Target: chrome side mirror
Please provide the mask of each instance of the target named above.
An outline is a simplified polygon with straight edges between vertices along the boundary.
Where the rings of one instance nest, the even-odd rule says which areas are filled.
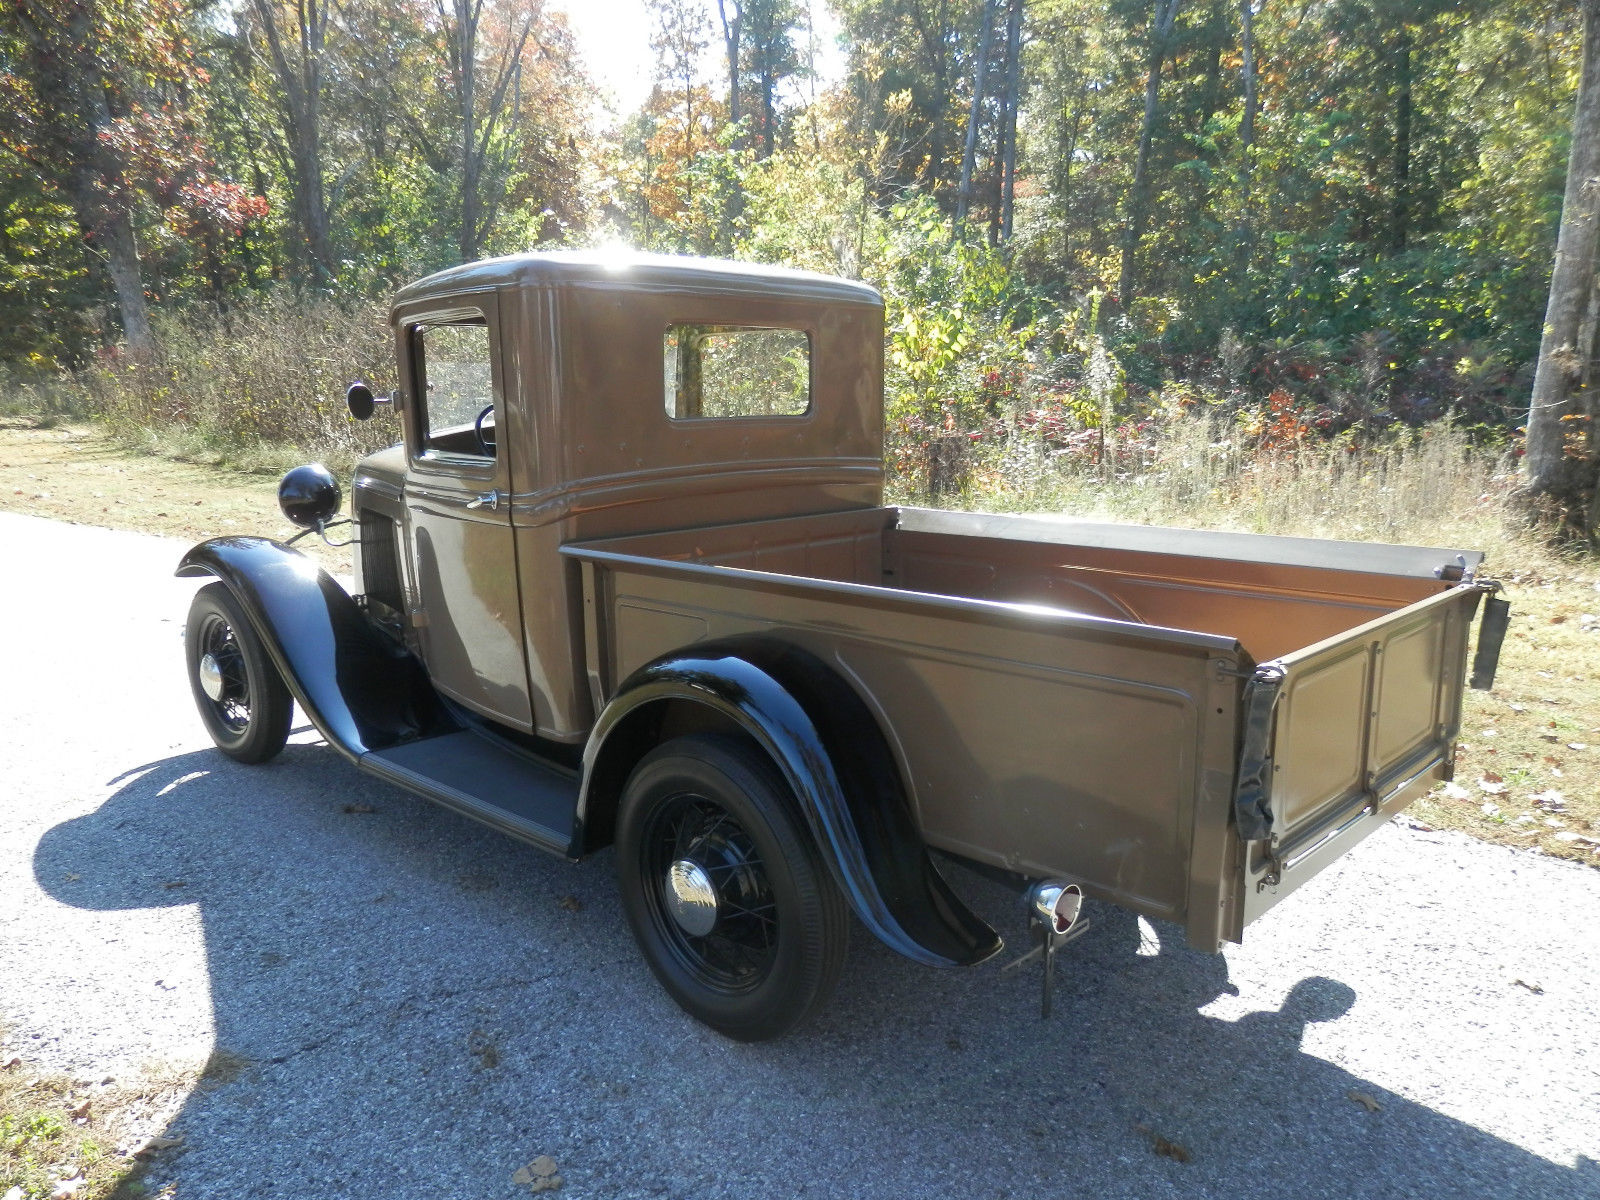
[[[357,420],[364,421],[372,417],[378,404],[393,404],[394,392],[387,396],[377,396],[365,381],[357,380],[348,387],[346,395],[347,405],[353,418]]]

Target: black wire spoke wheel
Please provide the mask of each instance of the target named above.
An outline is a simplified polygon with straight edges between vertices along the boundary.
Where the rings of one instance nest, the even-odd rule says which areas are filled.
[[[214,583],[201,588],[194,597],[185,631],[185,653],[192,690],[199,713],[218,749],[241,762],[262,763],[280,752],[286,741],[292,717],[292,699],[283,681],[230,590],[224,584]]]
[[[199,642],[206,682],[219,691],[214,699],[207,692],[207,699],[213,705],[218,721],[232,733],[242,734],[248,726],[250,718],[250,693],[249,680],[238,643],[231,626],[217,612],[205,615],[201,628]]]
[[[730,1037],[748,1041],[779,1037],[825,1004],[841,971],[848,938],[848,911],[797,812],[788,787],[766,755],[748,741],[726,735],[694,735],[663,744],[641,761],[625,787],[618,818],[618,867],[625,912],[654,975],[679,1004],[693,1016]]]
[[[777,944],[777,911],[765,866],[748,833],[714,800],[691,793],[668,798],[650,813],[644,840],[644,876],[662,884],[645,892],[655,922],[685,970],[709,986],[734,993],[755,989],[771,970]],[[696,904],[713,924],[704,934],[698,932]]]

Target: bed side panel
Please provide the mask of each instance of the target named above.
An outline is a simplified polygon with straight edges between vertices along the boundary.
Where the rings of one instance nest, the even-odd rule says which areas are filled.
[[[605,631],[591,643],[597,704],[631,671],[693,639],[772,631],[830,664],[866,699],[900,760],[923,836],[935,847],[1033,877],[1069,876],[1093,892],[1150,916],[1184,921],[1189,901],[1196,798],[1208,768],[1225,803],[1233,714],[1212,704],[1219,666],[1236,667],[1235,644],[1198,635],[1079,620],[1062,614],[719,570],[695,570],[638,560],[602,561],[586,564],[589,597]],[[1225,746],[1216,763],[1199,762],[1201,745]]]

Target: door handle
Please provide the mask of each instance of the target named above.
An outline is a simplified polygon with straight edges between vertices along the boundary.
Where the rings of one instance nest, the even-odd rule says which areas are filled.
[[[468,509],[481,509],[486,508],[492,511],[497,510],[500,498],[499,491],[495,489],[479,495],[464,506]]]

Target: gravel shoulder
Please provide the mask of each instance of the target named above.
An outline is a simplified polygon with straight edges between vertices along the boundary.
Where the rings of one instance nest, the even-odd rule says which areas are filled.
[[[209,750],[187,694],[177,637],[193,582],[169,577],[183,542],[0,514],[10,586],[0,590],[0,621],[12,635],[0,708],[0,1017],[15,1052],[62,1072],[210,1078],[183,1087],[165,1131],[185,1140],[152,1168],[151,1182],[176,1196],[485,1197],[527,1194],[512,1174],[540,1154],[554,1158],[570,1196],[1345,1196],[1600,1197],[1599,968],[1600,871],[1394,822],[1249,930],[1248,944],[1216,957],[1187,951],[1176,928],[1147,926],[1106,907],[1061,964],[1054,1020],[1039,1022],[1036,970],[933,972],[897,958],[857,931],[843,988],[819,1021],[776,1045],[736,1046],[686,1019],[654,985],[622,923],[607,853],[574,867],[360,776],[306,732],[271,766],[244,769]],[[1014,940],[1023,930],[1012,899],[959,871],[955,883]]]

